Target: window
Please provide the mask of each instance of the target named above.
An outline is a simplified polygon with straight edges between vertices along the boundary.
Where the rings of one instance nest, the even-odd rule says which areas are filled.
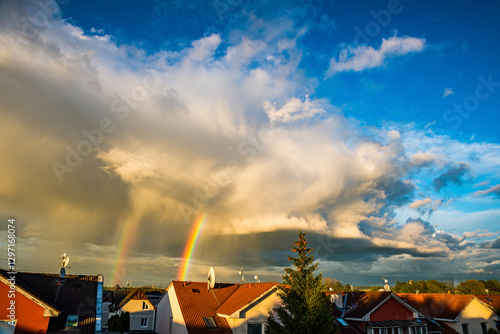
[[[413,326],[409,327],[409,333],[414,334],[425,334],[426,332],[425,327],[419,326]]]
[[[263,333],[262,328],[263,327],[261,323],[248,323],[247,326],[247,334],[261,334]]]
[[[148,319],[146,318],[141,318],[141,327],[147,327],[148,325]]]
[[[489,327],[487,322],[481,322],[481,326],[482,332],[484,334],[486,334]]]
[[[77,315],[68,315],[67,320],[66,327],[78,327],[78,322],[79,316]]]
[[[196,293],[200,293],[200,290],[195,288],[191,290],[193,291],[191,292]]]
[[[469,324],[462,324],[462,333],[465,334],[470,334]]]
[[[342,327],[347,327],[351,326],[343,319],[339,318],[335,319],[340,323]]]
[[[149,306],[147,302],[145,301],[143,301],[142,309],[144,310],[148,310],[149,308]]]
[[[204,320],[207,328],[217,328],[217,326],[213,317],[203,317]]]

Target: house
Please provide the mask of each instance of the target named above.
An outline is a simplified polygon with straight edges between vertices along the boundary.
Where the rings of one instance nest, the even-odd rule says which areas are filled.
[[[79,333],[101,333],[101,317],[103,276],[77,275],[66,275],[63,279],[57,274],[19,272],[7,271],[0,269],[0,295],[9,298],[0,297],[0,330],[17,334],[26,333],[62,333],[66,332]],[[13,321],[14,326],[9,325],[9,321]]]
[[[478,334],[485,333],[488,329],[497,327],[498,316],[484,303],[479,299],[473,295],[464,295],[442,294],[424,293],[426,294],[398,294],[398,296],[427,317],[444,323],[452,328],[459,333],[464,334]]]
[[[105,323],[103,328],[108,328],[108,322],[111,317],[115,315],[120,315],[126,312],[130,313],[130,331],[137,332],[153,332],[155,327],[155,307],[148,297],[144,294],[140,288],[134,288],[129,290],[121,291],[119,288],[111,291],[106,290],[104,293],[103,307],[104,309],[103,314],[107,317],[103,318]]]
[[[339,323],[340,331],[344,333],[352,332],[357,333],[381,334],[384,333],[406,333],[410,334],[417,333],[427,333],[427,323],[423,321],[424,315],[400,299],[397,295],[389,291],[382,292],[348,292],[341,294],[331,294],[330,298],[334,302],[335,312]]]
[[[157,304],[157,325],[156,329],[157,333],[174,334],[200,334],[204,333],[223,334],[262,334],[264,330],[264,324],[269,311],[273,309],[280,301],[277,295],[278,283],[256,283],[234,284],[216,283],[214,288],[208,288],[207,282],[196,282],[172,281],[161,297]]]
[[[423,334],[427,333],[458,334],[455,330],[446,324],[427,317],[421,312],[394,293],[389,291],[381,292],[326,292],[330,297],[336,318],[340,333],[345,334],[359,334],[363,333],[376,334]]]

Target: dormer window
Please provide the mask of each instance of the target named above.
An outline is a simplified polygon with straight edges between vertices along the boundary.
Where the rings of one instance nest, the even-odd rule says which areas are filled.
[[[207,328],[209,329],[213,329],[218,327],[217,326],[213,317],[203,317],[204,320]]]
[[[78,327],[78,323],[79,317],[78,315],[68,315],[66,325],[66,327]]]

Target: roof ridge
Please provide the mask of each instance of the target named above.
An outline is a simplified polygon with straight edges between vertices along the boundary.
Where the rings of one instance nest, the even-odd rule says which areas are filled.
[[[268,293],[274,288],[278,286],[278,283],[265,282],[263,283],[250,283],[240,284],[237,289],[231,293],[225,301],[225,302],[218,306],[216,310],[217,314],[222,311],[227,311],[223,314],[231,315],[226,312],[231,312],[231,314],[240,310],[246,307],[252,303],[256,300],[259,299]],[[231,299],[237,298],[236,301],[238,301],[242,299],[245,293],[252,290],[246,290],[247,288],[253,286],[259,287],[263,287],[266,289],[264,291],[260,290],[257,290],[258,295],[250,295],[251,300],[246,300],[242,303],[236,303]],[[240,295],[236,296],[240,291],[242,291]],[[232,302],[236,305],[231,305]],[[223,310],[226,308],[230,310]],[[241,289],[246,289],[244,291]],[[248,298],[248,296],[244,296]]]

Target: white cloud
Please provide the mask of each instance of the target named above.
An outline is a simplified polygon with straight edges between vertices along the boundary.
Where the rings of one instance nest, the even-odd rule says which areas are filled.
[[[472,195],[477,196],[482,196],[490,194],[495,194],[499,196],[500,196],[500,184],[493,186],[488,189],[474,192]]]
[[[311,118],[319,114],[325,113],[325,107],[330,104],[325,100],[311,100],[307,94],[303,102],[299,98],[293,97],[284,105],[281,108],[277,109],[276,104],[268,101],[263,102],[263,106],[264,112],[268,115],[270,122],[281,122],[285,123],[297,120]]]
[[[416,167],[422,166],[426,166],[432,164],[436,159],[437,158],[435,154],[430,152],[418,152],[410,156],[410,164]]]
[[[364,46],[354,47],[350,46],[340,52],[338,60],[332,57],[326,76],[330,77],[340,72],[352,71],[359,72],[370,69],[383,66],[387,58],[402,56],[414,52],[421,52],[426,46],[426,39],[411,37],[399,37],[395,36],[389,39],[384,39],[378,50],[370,46]]]
[[[415,201],[408,206],[413,209],[417,209],[428,204],[432,202],[432,199],[428,198],[425,198],[427,199],[419,200]]]
[[[193,46],[191,50],[189,50],[188,54],[188,58],[194,61],[199,61],[197,62],[203,61],[208,59],[206,58],[212,57],[215,51],[219,46],[222,40],[218,34],[213,34],[209,36],[193,42]]]
[[[443,97],[446,97],[455,93],[454,92],[451,88],[445,88],[443,95]]]
[[[437,123],[435,122],[437,121],[434,121],[427,123],[424,128],[427,129],[431,126]]]
[[[154,170],[158,168],[157,163],[153,158],[138,157],[123,150],[116,148],[114,148],[106,152],[102,152],[96,155],[96,158],[103,160],[108,165],[102,169],[113,175],[118,175],[127,183],[135,184],[147,177],[153,177],[157,176]]]
[[[429,198],[426,198],[421,200],[417,200],[410,204],[409,207],[416,210],[420,213],[422,214],[427,213],[431,215],[440,208],[443,204],[441,200],[433,200]]]

